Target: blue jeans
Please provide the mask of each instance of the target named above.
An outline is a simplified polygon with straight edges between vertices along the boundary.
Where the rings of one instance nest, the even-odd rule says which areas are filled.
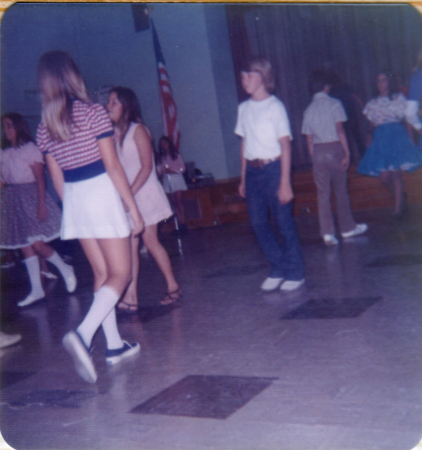
[[[277,195],[281,173],[280,161],[278,160],[258,168],[246,165],[246,198],[250,222],[260,246],[266,258],[270,263],[270,277],[296,281],[304,279],[304,269],[301,249],[292,213],[292,202],[281,206]],[[271,211],[282,239],[281,247],[274,233],[269,220],[269,208]]]

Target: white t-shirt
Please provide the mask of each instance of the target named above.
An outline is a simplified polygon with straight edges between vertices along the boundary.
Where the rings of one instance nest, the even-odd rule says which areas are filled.
[[[6,149],[1,152],[0,171],[2,182],[8,184],[19,184],[35,182],[36,181],[31,168],[34,163],[44,163],[42,154],[36,145],[32,142],[28,142],[16,148],[11,147]]]
[[[286,110],[283,103],[272,94],[271,96],[261,101],[256,101],[249,99],[241,103],[238,108],[238,115],[235,133],[244,138],[244,157],[249,160],[260,159],[271,159],[280,156],[281,152],[281,148],[278,140],[283,137],[287,136],[291,137],[290,125]]]

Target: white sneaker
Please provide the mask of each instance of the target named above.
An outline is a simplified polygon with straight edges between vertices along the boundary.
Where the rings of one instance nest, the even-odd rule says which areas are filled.
[[[76,332],[72,331],[66,334],[63,339],[62,342],[65,348],[68,352],[72,358],[77,372],[84,380],[90,383],[95,383],[97,379],[97,374],[95,368],[88,350],[86,346],[80,337]]]
[[[106,351],[106,364],[113,365],[119,363],[123,358],[128,357],[134,355],[139,352],[141,347],[139,343],[134,343],[130,344],[124,340],[123,342],[124,344],[122,348],[118,349],[109,350],[108,348]]]
[[[343,238],[347,238],[357,236],[362,234],[366,232],[368,228],[367,224],[357,224],[354,230],[345,233],[341,233],[341,234]]]
[[[16,304],[20,307],[24,307],[29,305],[35,302],[44,298],[45,296],[44,290],[40,292],[36,293],[31,292],[25,299],[17,303],[19,304]]]
[[[68,274],[64,279],[66,286],[66,288],[69,293],[73,293],[76,289],[77,285],[77,281],[76,277],[74,273],[74,270],[72,266],[69,266],[70,269]]]
[[[5,347],[10,346],[20,341],[22,337],[21,336],[20,334],[8,334],[1,332],[0,333],[0,348],[4,348]]]
[[[278,288],[282,282],[283,280],[283,278],[277,278],[267,277],[264,281],[261,286],[261,290],[266,291],[272,291]]]
[[[303,278],[302,280],[295,281],[291,280],[288,280],[283,283],[282,284],[280,288],[281,291],[292,291],[297,289],[304,284],[305,280]]]
[[[148,250],[144,244],[139,251],[140,254],[148,254]]]
[[[335,236],[333,235],[327,234],[323,236],[324,243],[328,246],[337,245],[339,242]]]
[[[45,278],[53,280],[58,279],[58,276],[57,276],[51,272],[47,272],[41,271],[41,276],[44,276]]]

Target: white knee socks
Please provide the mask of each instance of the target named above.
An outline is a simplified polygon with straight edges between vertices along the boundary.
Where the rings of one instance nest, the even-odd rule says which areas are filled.
[[[121,348],[123,344],[117,329],[116,318],[114,308],[120,296],[111,288],[107,286],[102,286],[94,295],[94,301],[84,320],[77,329],[77,331],[87,346],[90,347],[92,339],[99,326],[103,323],[103,328],[106,335],[108,349],[109,347],[109,338],[110,340],[110,345],[114,346],[110,348]],[[117,342],[119,338],[121,342]]]
[[[21,307],[29,305],[34,302],[45,297],[45,294],[41,282],[40,272],[40,268],[38,256],[35,255],[24,260],[29,276],[31,285],[31,291],[29,295],[25,299],[17,304]]]
[[[61,274],[65,282],[67,290],[70,293],[75,291],[77,282],[76,278],[74,274],[73,267],[65,263],[58,254],[54,249],[52,255],[45,259],[57,267]]]
[[[121,338],[117,327],[116,314],[115,308],[113,308],[105,319],[102,323],[103,330],[106,337],[107,343],[107,347],[109,350],[122,348],[124,344]]]

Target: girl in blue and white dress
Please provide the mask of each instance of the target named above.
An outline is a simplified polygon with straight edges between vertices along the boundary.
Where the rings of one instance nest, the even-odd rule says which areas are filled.
[[[379,176],[388,189],[394,194],[395,200],[393,218],[399,218],[406,206],[403,188],[402,171],[412,172],[418,169],[422,164],[422,155],[411,140],[403,123],[406,107],[406,98],[399,92],[393,76],[386,73],[380,73],[377,77],[376,87],[379,95],[372,99],[364,108],[363,112],[374,127],[372,141],[358,167],[358,172],[365,175],[374,176]]]

